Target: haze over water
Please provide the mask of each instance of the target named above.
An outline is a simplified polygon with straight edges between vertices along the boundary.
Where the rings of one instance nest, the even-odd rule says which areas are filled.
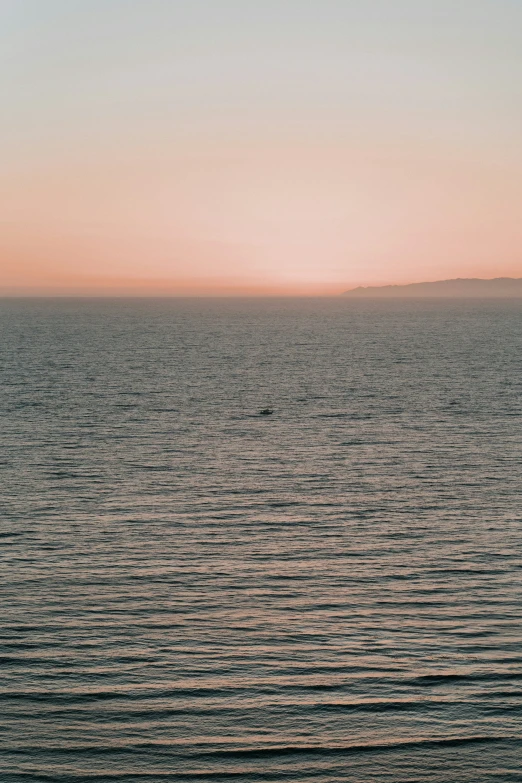
[[[522,594],[520,526],[522,339],[520,304],[515,301],[360,301],[308,300],[5,301],[1,304],[3,545],[1,657],[2,782],[71,781],[300,780],[370,783],[512,781],[521,779]],[[272,417],[257,415],[268,404],[276,410]]]

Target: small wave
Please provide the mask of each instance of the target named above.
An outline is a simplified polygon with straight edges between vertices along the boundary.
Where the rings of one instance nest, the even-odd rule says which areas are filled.
[[[454,682],[464,682],[518,680],[522,679],[522,672],[479,672],[475,673],[461,674],[455,673],[423,675],[413,679],[413,683],[424,687],[437,686],[447,684]]]
[[[225,758],[262,758],[292,755],[346,755],[366,753],[385,753],[403,750],[403,749],[457,747],[472,745],[499,744],[511,744],[519,741],[513,737],[495,737],[478,735],[466,737],[452,737],[436,739],[429,739],[407,740],[389,743],[359,744],[341,746],[333,745],[322,746],[318,745],[291,745],[268,747],[252,748],[218,749],[210,751],[201,751],[197,754],[202,757]]]

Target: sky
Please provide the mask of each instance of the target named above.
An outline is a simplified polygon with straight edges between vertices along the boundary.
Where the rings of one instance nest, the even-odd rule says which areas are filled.
[[[134,294],[138,295],[335,294],[355,286],[467,277],[522,276],[522,2],[516,0],[47,0],[0,0],[0,142],[1,166],[0,294]]]

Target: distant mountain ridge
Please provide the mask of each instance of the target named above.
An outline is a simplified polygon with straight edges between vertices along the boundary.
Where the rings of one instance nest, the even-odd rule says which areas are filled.
[[[467,278],[461,278],[431,282],[416,283],[403,285],[369,286],[360,286],[343,293],[348,296],[357,297],[437,297],[443,298],[462,297],[486,298],[490,297],[513,298],[522,298],[522,278],[501,277],[492,279]]]

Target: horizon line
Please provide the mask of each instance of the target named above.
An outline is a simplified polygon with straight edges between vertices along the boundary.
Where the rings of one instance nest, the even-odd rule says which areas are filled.
[[[177,285],[171,281],[163,280],[139,279],[125,282],[114,278],[103,281],[84,280],[80,282],[59,285],[12,285],[0,286],[0,299],[153,299],[280,298],[337,298],[352,294],[363,293],[371,297],[373,290],[377,298],[383,290],[390,293],[397,288],[397,298],[401,297],[401,292],[406,289],[439,287],[445,284],[476,284],[522,282],[522,277],[500,276],[495,278],[467,277],[447,278],[421,282],[356,284],[332,285],[303,284],[299,285],[255,284],[234,285],[215,281],[185,281]],[[453,298],[458,297],[460,292],[456,291],[447,295]],[[429,294],[426,290],[420,297],[429,299]],[[484,298],[488,298],[487,292]]]

